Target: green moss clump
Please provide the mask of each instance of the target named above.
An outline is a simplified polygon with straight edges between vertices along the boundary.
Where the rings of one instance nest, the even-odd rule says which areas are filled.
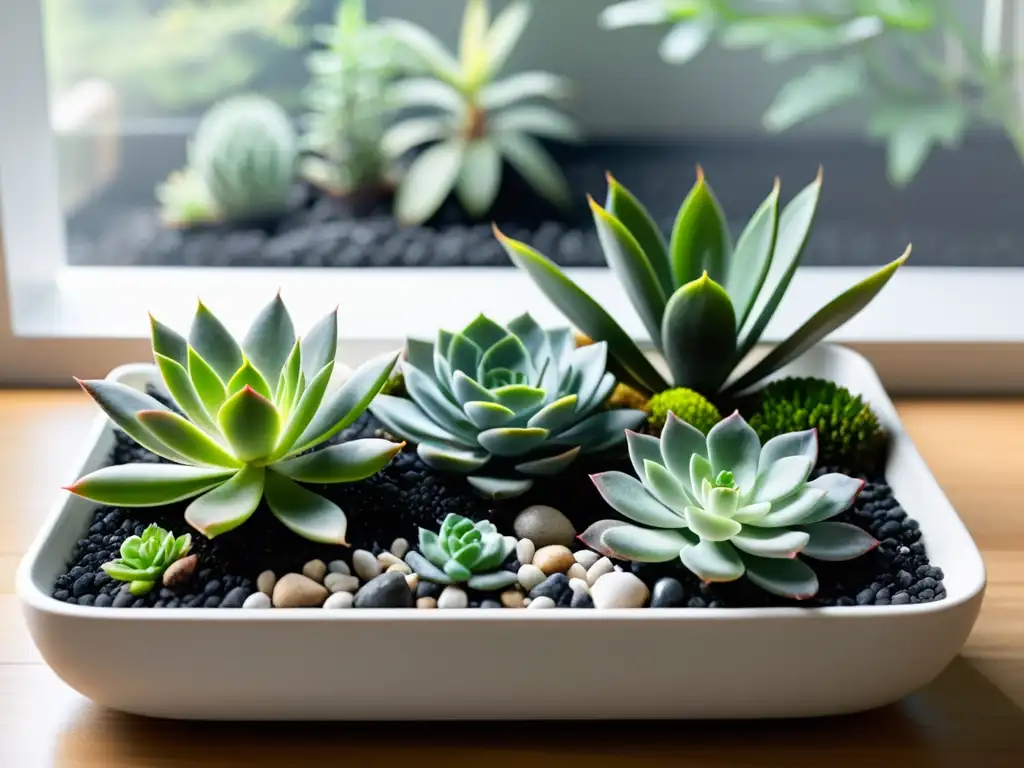
[[[839,465],[845,469],[868,472],[878,468],[884,456],[887,438],[875,414],[861,397],[830,381],[814,378],[787,378],[770,383],[754,395],[758,402],[758,410],[747,420],[763,442],[781,434],[814,428],[818,430],[819,453],[819,466]]]
[[[690,389],[684,388],[674,388],[654,395],[647,403],[647,410],[650,415],[648,421],[656,434],[661,432],[669,412],[673,412],[679,418],[695,427],[705,434],[722,419],[717,408],[702,395]]]

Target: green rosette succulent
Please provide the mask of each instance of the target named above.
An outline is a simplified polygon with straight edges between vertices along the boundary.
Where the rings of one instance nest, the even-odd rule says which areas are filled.
[[[595,452],[612,447],[624,439],[624,430],[638,427],[646,415],[641,410],[606,410],[601,407],[615,386],[615,377],[606,371],[606,345],[602,343],[576,348],[570,328],[544,331],[527,313],[502,326],[481,315],[460,332],[440,331],[435,344],[410,338],[402,365],[405,386],[411,400],[381,394],[369,408],[391,433],[418,444],[418,455],[432,468],[469,474],[469,483],[483,495],[499,499],[518,495],[531,488],[533,476],[554,475],[564,470],[582,452]],[[475,474],[495,456],[520,460],[513,467],[526,478],[481,477]]]
[[[120,546],[120,558],[102,565],[101,569],[115,580],[128,582],[131,594],[141,596],[151,591],[164,572],[172,563],[188,554],[192,544],[191,534],[185,534],[176,538],[172,533],[152,523],[147,527],[141,536],[129,536]]]
[[[434,583],[447,585],[465,582],[470,588],[484,591],[501,590],[517,581],[517,573],[497,569],[515,548],[516,538],[499,534],[495,525],[487,521],[476,522],[451,512],[443,522],[439,533],[419,528],[419,552],[410,552],[405,560],[421,578]]]
[[[602,519],[579,536],[588,546],[611,557],[642,562],[666,562],[679,558],[684,566],[706,582],[726,582],[745,577],[770,593],[797,599],[812,598],[818,591],[817,576],[801,557],[829,561],[851,560],[874,549],[879,542],[859,527],[829,520],[849,508],[865,483],[835,472],[807,481],[817,459],[817,438],[814,430],[779,435],[762,446],[755,432],[737,412],[718,423],[706,436],[670,413],[660,440],[631,432],[628,437],[630,457],[639,480],[623,472],[607,472],[591,476],[606,503],[633,522]]]
[[[741,393],[796,358],[860,312],[878,294],[907,258],[910,251],[836,297],[741,375],[736,372],[758,342],[786,292],[800,262],[819,199],[821,174],[780,211],[778,181],[733,244],[724,213],[699,168],[697,181],[679,209],[671,237],[668,241],[643,205],[610,175],[605,207],[589,200],[605,259],[622,284],[656,347],[668,365],[672,382],[667,381],[613,317],[548,258],[526,245],[497,233],[512,262],[526,273],[573,324],[593,339],[606,341],[620,381],[651,395],[676,386],[693,389],[708,397]]]
[[[92,501],[125,507],[149,507],[193,499],[184,512],[187,523],[209,538],[231,531],[249,519],[265,497],[269,510],[294,533],[316,542],[346,545],[347,516],[336,504],[300,485],[352,482],[369,477],[385,467],[403,445],[380,439],[359,439],[311,451],[353,423],[384,384],[396,362],[397,351],[375,358],[356,369],[341,386],[328,395],[337,349],[337,311],[329,313],[303,338],[296,338],[289,313],[278,295],[260,312],[240,345],[207,307],[200,302],[187,339],[153,318],[152,348],[164,385],[180,412],[173,411],[154,398],[123,384],[102,380],[79,382],[113,421],[138,444],[170,463],[137,463],[102,468],[80,479],[67,489]]]
[[[705,434],[722,419],[717,408],[701,394],[687,388],[674,388],[653,396],[647,403],[646,408],[649,414],[648,423],[660,433],[670,412],[698,429]]]

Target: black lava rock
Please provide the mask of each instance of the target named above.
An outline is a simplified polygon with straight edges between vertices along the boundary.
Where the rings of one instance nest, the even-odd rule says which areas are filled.
[[[671,577],[665,577],[658,580],[655,584],[652,593],[650,607],[655,608],[664,608],[681,607],[685,605],[686,595],[682,585],[679,581]]]
[[[355,595],[354,608],[410,608],[414,606],[414,597],[402,573],[393,572],[380,575],[363,585]]]

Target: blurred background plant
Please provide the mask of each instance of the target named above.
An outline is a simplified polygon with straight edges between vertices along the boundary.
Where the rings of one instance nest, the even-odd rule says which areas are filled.
[[[757,49],[766,63],[777,64],[809,55],[818,59],[782,87],[762,119],[765,129],[776,133],[862,97],[866,102],[867,136],[886,144],[888,177],[893,184],[904,187],[917,174],[935,145],[955,149],[972,122],[989,123],[1004,131],[1024,161],[1024,127],[1014,93],[1015,61],[1003,51],[1005,11],[1003,0],[977,0],[985,6],[980,39],[953,10],[948,0],[683,0],[628,0],[608,6],[598,19],[605,30],[642,25],[671,25],[658,50],[665,62],[684,65],[714,43],[728,50]]]

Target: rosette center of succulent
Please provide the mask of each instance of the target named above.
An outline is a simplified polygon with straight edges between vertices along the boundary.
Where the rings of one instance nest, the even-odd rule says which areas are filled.
[[[735,478],[732,472],[726,470],[722,470],[715,479],[714,484],[715,488],[726,488],[735,489]]]

